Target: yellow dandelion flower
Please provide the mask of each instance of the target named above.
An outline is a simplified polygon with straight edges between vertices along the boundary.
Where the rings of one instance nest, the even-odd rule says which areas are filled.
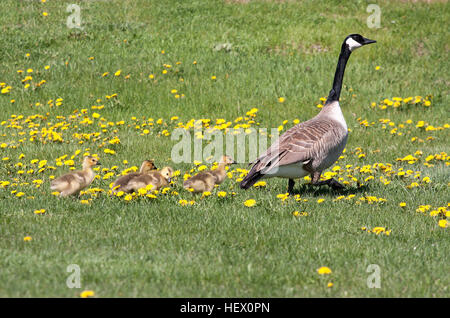
[[[202,197],[206,197],[211,195],[211,192],[209,191],[205,191],[204,193],[203,191]]]
[[[257,182],[252,186],[257,188],[261,187],[264,187],[268,184],[264,181],[259,181]]]
[[[95,295],[94,291],[90,290],[86,290],[80,293],[80,295],[81,298],[86,298],[95,296]]]
[[[219,191],[217,194],[218,197],[222,198],[226,197],[227,193],[228,192],[223,191]]]
[[[248,199],[250,200],[246,200],[244,203],[245,206],[248,207],[252,207],[256,205],[256,200],[252,199]]]
[[[317,269],[318,274],[322,275],[331,274],[332,272],[330,268],[325,266],[323,266]]]

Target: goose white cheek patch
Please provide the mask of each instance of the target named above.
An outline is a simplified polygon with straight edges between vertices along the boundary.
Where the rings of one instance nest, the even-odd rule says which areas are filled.
[[[350,38],[346,40],[346,43],[349,47],[350,51],[352,51],[362,46],[361,44],[351,38]]]

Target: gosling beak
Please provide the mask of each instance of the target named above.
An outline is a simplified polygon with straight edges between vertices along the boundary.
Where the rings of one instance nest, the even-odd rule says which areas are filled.
[[[172,180],[170,177],[169,177],[167,180],[169,184]]]
[[[364,42],[363,45],[371,44],[373,43],[377,43],[375,42],[377,41],[366,38],[363,38]]]
[[[96,164],[97,165],[101,165],[101,164],[98,160]]]
[[[233,164],[233,165],[238,163],[234,160],[233,161],[231,164]]]

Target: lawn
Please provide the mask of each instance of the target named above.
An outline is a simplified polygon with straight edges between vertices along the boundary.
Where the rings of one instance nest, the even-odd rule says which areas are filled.
[[[79,297],[84,290],[94,291],[94,297],[450,297],[449,224],[450,198],[449,34],[450,7],[446,1],[240,1],[236,0],[150,1],[25,1],[3,0],[0,15],[2,44],[0,48],[0,203],[0,297]],[[355,51],[348,61],[340,103],[350,132],[345,152],[323,176],[336,178],[348,187],[342,192],[308,186],[308,180],[296,180],[295,195],[287,196],[287,179],[269,179],[246,191],[238,187],[248,170],[247,159],[229,167],[226,181],[207,195],[193,195],[182,188],[183,179],[213,165],[205,157],[180,163],[173,159],[172,149],[179,141],[173,137],[178,128],[189,132],[192,140],[208,145],[205,135],[211,127],[224,134],[260,128],[282,132],[318,113],[330,89],[342,41],[350,33],[359,33],[378,42]],[[121,174],[136,170],[143,160],[153,158],[158,168],[170,165],[176,172],[171,187],[152,193],[119,197],[108,194],[112,182]],[[61,198],[50,191],[50,180],[80,166],[84,155],[98,155],[102,164],[93,183],[79,197]],[[376,2],[381,10],[380,28],[369,28],[367,5]],[[67,281],[73,273],[66,269],[73,263],[80,269],[80,287],[68,288]],[[374,274],[367,266],[377,264],[379,288],[369,288]],[[78,11],[82,29],[74,27]],[[69,4],[77,4],[79,9],[68,10]],[[255,206],[246,206],[246,200],[254,200]],[[317,270],[322,267],[330,269],[330,274]]]

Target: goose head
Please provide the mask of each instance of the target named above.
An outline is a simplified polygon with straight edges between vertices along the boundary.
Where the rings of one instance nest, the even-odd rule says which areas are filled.
[[[231,156],[225,155],[224,155],[221,160],[220,163],[224,163],[225,165],[236,164],[236,162]]]
[[[85,156],[83,162],[83,168],[90,168],[97,165],[100,165],[99,159],[93,156]]]
[[[157,169],[153,161],[154,160],[145,160],[142,164],[140,168],[140,173],[146,174],[147,173],[153,170],[155,170]]]
[[[163,167],[160,172],[163,177],[170,183],[171,182],[171,178],[173,174],[173,169],[170,167]]]
[[[343,43],[350,52],[354,51],[356,49],[361,47],[362,46],[373,43],[377,43],[375,42],[377,41],[366,38],[359,34],[352,34],[348,36],[347,36]]]

